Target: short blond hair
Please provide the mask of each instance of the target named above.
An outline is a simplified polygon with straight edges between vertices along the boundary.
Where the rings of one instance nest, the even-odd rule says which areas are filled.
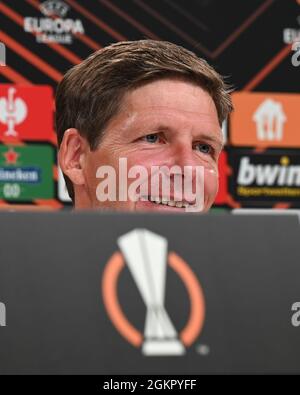
[[[99,50],[80,63],[69,70],[57,87],[56,98],[56,130],[59,144],[60,146],[65,131],[69,128],[74,127],[87,139],[92,150],[96,149],[101,139],[102,134],[106,126],[112,117],[117,114],[124,94],[138,86],[154,80],[171,77],[180,77],[197,84],[209,93],[214,101],[217,111],[220,125],[232,110],[232,104],[229,87],[224,80],[206,61],[187,49],[166,41],[144,40],[134,41],[118,42]],[[73,186],[69,179],[65,177],[68,191],[71,198],[74,199],[74,193]]]

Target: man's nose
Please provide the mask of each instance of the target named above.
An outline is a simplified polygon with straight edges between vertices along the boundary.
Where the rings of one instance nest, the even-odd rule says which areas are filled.
[[[172,164],[181,167],[183,170],[184,166],[193,166],[199,165],[199,160],[197,160],[196,156],[191,143],[185,142],[177,142],[179,143],[173,145],[172,150]]]

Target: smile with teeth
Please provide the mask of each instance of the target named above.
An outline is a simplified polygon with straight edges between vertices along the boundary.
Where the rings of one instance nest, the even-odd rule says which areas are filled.
[[[157,204],[167,205],[171,207],[182,208],[192,207],[194,205],[187,202],[181,201],[175,201],[165,197],[158,197],[146,196],[148,197],[144,197],[143,200],[147,200]]]

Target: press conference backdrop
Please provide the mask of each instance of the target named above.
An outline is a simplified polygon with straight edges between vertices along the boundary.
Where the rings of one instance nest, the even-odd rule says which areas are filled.
[[[95,51],[113,42],[146,38],[170,41],[188,48],[209,62],[233,84],[235,91],[232,95],[235,111],[223,125],[226,147],[220,158],[220,190],[214,206],[226,209],[239,208],[296,208],[300,206],[300,124],[299,119],[300,95],[300,0],[229,0],[225,2],[221,0],[81,0],[49,1],[23,0],[13,1],[5,0],[0,3],[0,42],[5,45],[6,53],[1,45],[0,89],[0,208],[20,207],[60,209],[70,205],[62,176],[57,166],[56,141],[53,122],[54,110],[54,94],[56,86],[66,71]]]

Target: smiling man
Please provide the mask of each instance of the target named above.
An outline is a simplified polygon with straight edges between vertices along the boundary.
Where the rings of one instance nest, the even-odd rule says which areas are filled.
[[[190,207],[196,207],[198,211],[207,212],[213,203],[218,190],[218,158],[223,146],[221,127],[223,121],[232,109],[231,99],[226,85],[220,75],[202,59],[185,49],[169,42],[146,40],[128,42],[118,42],[98,51],[84,61],[67,72],[57,89],[56,100],[56,125],[59,147],[59,164],[64,174],[68,190],[76,209],[107,209],[111,210],[181,212]],[[198,194],[201,194],[202,204],[196,206]],[[164,177],[170,193],[162,186]]]

